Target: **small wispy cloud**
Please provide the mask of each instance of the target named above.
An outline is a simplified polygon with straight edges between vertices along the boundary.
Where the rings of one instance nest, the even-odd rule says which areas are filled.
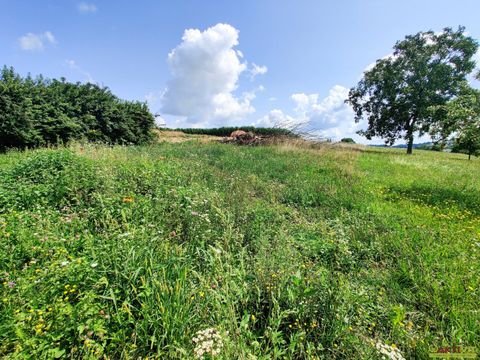
[[[28,33],[25,35],[20,37],[18,40],[21,50],[32,51],[40,51],[44,50],[47,44],[56,44],[56,40],[53,34],[49,31],[44,31],[46,32],[38,34],[32,33]]]
[[[92,3],[81,2],[77,4],[77,9],[81,14],[96,13],[98,9],[96,5]]]
[[[252,66],[250,70],[249,68],[250,76],[251,80],[254,80],[257,75],[262,75],[266,73],[267,73],[268,69],[267,66],[260,66],[254,63],[252,63]]]
[[[65,63],[69,68],[76,71],[84,76],[85,76],[86,81],[90,83],[95,83],[95,81],[89,72],[86,71],[79,66],[78,65],[75,60],[69,59],[70,60],[66,60]]]

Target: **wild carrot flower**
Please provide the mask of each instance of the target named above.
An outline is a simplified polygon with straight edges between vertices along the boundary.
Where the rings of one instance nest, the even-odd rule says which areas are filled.
[[[205,356],[209,355],[213,357],[219,354],[223,346],[223,339],[219,332],[214,328],[210,328],[197,332],[195,336],[192,340],[195,345],[194,353],[196,358],[201,359]]]
[[[405,359],[398,348],[397,348],[395,344],[389,345],[385,344],[381,342],[377,342],[375,345],[376,349],[383,355],[384,355],[383,359],[394,360],[405,360]]]

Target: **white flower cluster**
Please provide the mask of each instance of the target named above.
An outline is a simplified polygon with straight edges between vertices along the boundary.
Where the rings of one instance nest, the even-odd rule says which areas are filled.
[[[386,344],[379,342],[378,341],[375,345],[376,349],[383,355],[383,359],[394,360],[405,360],[405,359],[398,348],[394,345],[390,346]]]
[[[196,358],[203,359],[204,355],[208,355],[215,356],[219,354],[223,346],[223,340],[219,332],[214,328],[209,328],[204,330],[197,332],[195,336],[192,340],[195,345],[194,353]]]

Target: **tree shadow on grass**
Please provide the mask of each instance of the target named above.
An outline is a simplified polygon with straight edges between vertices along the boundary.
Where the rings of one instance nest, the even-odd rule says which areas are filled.
[[[466,157],[450,157],[449,160],[452,160],[465,162],[471,161],[469,162],[477,161],[473,156],[471,160],[468,159],[468,155],[464,156]]]
[[[393,187],[389,189],[390,199],[394,200],[398,198],[404,198],[430,206],[434,206],[446,210],[455,207],[461,210],[468,211],[476,215],[480,215],[480,192],[476,190],[459,189],[430,187],[428,186],[411,186],[413,187],[405,188]]]

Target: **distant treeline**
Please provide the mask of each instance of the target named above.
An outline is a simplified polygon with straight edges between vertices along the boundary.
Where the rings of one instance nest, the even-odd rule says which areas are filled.
[[[264,136],[280,136],[299,137],[291,131],[287,129],[281,128],[270,128],[247,126],[241,126],[239,127],[231,127],[209,128],[183,128],[171,129],[165,128],[161,130],[170,131],[180,131],[189,134],[209,135],[214,136],[221,136],[225,137],[230,135],[233,131],[242,130],[248,132],[252,132],[257,135]]]
[[[145,103],[128,101],[124,101],[113,95],[108,88],[89,83],[67,83],[65,79],[55,80],[46,79],[41,76],[34,78],[28,76],[24,78],[14,72],[13,68],[4,67],[0,73],[0,151],[9,148],[29,148],[47,145],[54,145],[74,140],[81,139],[112,144],[139,144],[151,140],[151,130],[154,125],[154,119]]]

